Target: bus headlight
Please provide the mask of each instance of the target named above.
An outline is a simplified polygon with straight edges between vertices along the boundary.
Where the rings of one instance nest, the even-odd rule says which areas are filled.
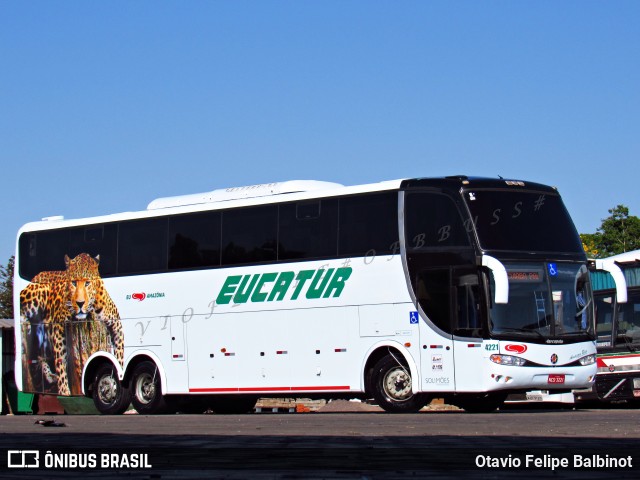
[[[509,366],[522,366],[526,364],[526,360],[522,358],[509,355],[494,354],[489,357],[491,361],[497,364]]]
[[[590,354],[579,359],[580,365],[585,366],[590,365],[596,362],[596,355],[594,354]]]

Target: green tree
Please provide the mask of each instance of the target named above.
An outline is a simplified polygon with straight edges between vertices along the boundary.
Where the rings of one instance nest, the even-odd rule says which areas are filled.
[[[592,234],[579,234],[582,242],[583,248],[588,258],[600,258],[600,249],[599,251],[601,241],[599,232]]]
[[[610,216],[602,220],[601,226],[593,237],[599,241],[595,245],[600,257],[606,257],[638,249],[640,249],[640,218],[630,215],[628,207],[618,204],[615,208],[608,210]]]
[[[14,317],[13,310],[13,285],[14,263],[15,259],[13,255],[8,261],[7,266],[0,265],[0,318],[6,319]]]

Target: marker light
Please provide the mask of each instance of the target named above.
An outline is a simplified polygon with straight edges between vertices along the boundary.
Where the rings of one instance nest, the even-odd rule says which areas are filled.
[[[526,364],[526,360],[522,358],[509,355],[494,354],[489,357],[491,361],[497,364],[509,366],[522,366]]]
[[[583,366],[590,365],[596,362],[596,355],[594,354],[590,354],[579,359],[580,364]]]

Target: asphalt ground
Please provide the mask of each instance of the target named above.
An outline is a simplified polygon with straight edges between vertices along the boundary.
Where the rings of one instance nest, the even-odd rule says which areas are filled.
[[[594,410],[548,409],[510,409],[488,414],[469,414],[457,411],[426,411],[416,414],[392,414],[356,411],[301,413],[267,413],[240,415],[95,416],[91,415],[27,416],[0,416],[0,478],[223,478],[228,479],[251,478],[353,478],[364,479],[387,478],[613,478],[640,478],[640,410],[618,408]],[[28,468],[37,462],[40,468]]]

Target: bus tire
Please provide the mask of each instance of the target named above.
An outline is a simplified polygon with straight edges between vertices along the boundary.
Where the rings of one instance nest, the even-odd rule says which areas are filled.
[[[425,405],[426,401],[425,396],[412,393],[412,380],[410,372],[407,366],[401,363],[391,355],[386,355],[375,364],[372,371],[371,384],[374,398],[377,402],[379,406],[387,412],[394,413],[413,413],[418,411]]]
[[[158,369],[154,363],[149,361],[144,361],[136,366],[133,371],[131,384],[132,396],[132,403],[134,407],[139,414],[145,414],[149,415],[166,413],[169,409],[167,401],[162,394],[160,377]]]
[[[121,382],[118,377],[116,368],[110,364],[104,364],[97,369],[93,384],[92,394],[94,405],[101,414],[111,415],[115,415],[124,413],[131,403],[131,390]]]

